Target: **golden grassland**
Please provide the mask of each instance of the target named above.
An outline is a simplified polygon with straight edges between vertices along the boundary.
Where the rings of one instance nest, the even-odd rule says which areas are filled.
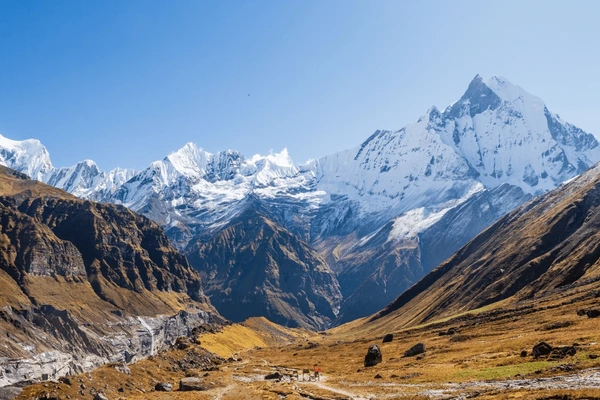
[[[260,318],[224,327],[220,332],[201,334],[198,347],[227,358],[236,352],[242,360],[221,364],[218,371],[198,374],[212,389],[202,392],[153,392],[154,385],[159,382],[170,382],[176,390],[184,372],[170,372],[166,367],[186,355],[186,350],[173,350],[132,365],[130,377],[110,367],[104,367],[90,374],[79,377],[88,389],[104,390],[110,399],[307,399],[333,399],[454,398],[459,395],[475,395],[479,398],[549,399],[553,398],[600,399],[600,389],[577,386],[578,378],[573,378],[573,384],[558,388],[549,383],[532,389],[528,384],[514,385],[509,391],[501,384],[510,380],[521,380],[531,383],[545,377],[584,374],[591,369],[600,368],[600,358],[592,359],[589,355],[600,355],[600,320],[576,315],[577,309],[600,306],[598,297],[576,302],[581,290],[532,304],[502,302],[502,308],[489,307],[414,328],[393,330],[390,320],[367,323],[363,320],[325,332],[316,333],[283,328]],[[578,344],[576,355],[556,361],[532,358],[531,347],[543,340],[554,346]],[[20,399],[31,399],[43,392],[54,390],[63,398],[93,398],[87,391],[85,396],[80,395],[79,382],[70,386],[63,384],[39,384],[26,388]],[[293,370],[311,369],[316,363],[323,369],[323,379],[319,382],[297,380],[267,381],[263,379],[266,374],[278,371],[288,375]],[[364,357],[370,344],[379,344],[383,354],[383,362],[373,367],[363,368]],[[403,352],[418,342],[425,343],[426,351],[423,357],[403,357]],[[460,334],[448,336],[438,334],[451,327],[459,328]],[[394,340],[389,343],[380,343],[384,333],[394,333]],[[551,325],[558,322],[565,326],[556,328]],[[529,351],[526,357],[521,356],[522,349]]]

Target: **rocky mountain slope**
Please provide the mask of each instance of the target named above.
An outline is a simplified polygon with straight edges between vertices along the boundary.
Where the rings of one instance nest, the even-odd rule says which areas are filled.
[[[234,224],[251,198],[257,210],[274,224],[305,242],[319,254],[336,274],[344,298],[336,323],[375,312],[401,293],[495,220],[532,197],[542,194],[581,173],[600,160],[600,147],[594,136],[575,127],[548,110],[543,101],[501,77],[484,78],[476,76],[458,101],[442,111],[433,107],[416,122],[396,131],[377,131],[359,146],[297,166],[285,152],[248,158],[232,150],[211,154],[190,143],[131,177],[132,172],[92,173],[91,169],[72,167],[70,179],[54,178],[53,183],[79,196],[123,205],[152,219],[164,227],[172,243],[185,254],[191,254],[207,236],[216,235]],[[59,172],[51,166],[46,150],[36,141],[13,142],[3,139],[0,143],[0,162],[47,182]],[[238,253],[233,253],[229,261],[234,262]]]
[[[504,307],[526,300],[544,299],[548,297],[559,298],[564,291],[577,289],[580,294],[594,295],[594,290],[600,289],[600,250],[598,229],[600,225],[600,165],[596,165],[576,179],[547,194],[530,201],[516,210],[501,218],[376,315],[373,319],[401,317],[403,324],[418,324],[502,302]]]
[[[189,262],[200,272],[205,285],[205,292],[222,315],[233,321],[243,321],[257,313],[282,326],[322,329],[330,325],[337,315],[342,298],[335,274],[310,246],[254,209],[250,208],[206,241],[200,241],[188,251]]]
[[[150,355],[182,335],[218,316],[202,292],[200,277],[183,256],[175,250],[157,224],[132,212],[124,207],[81,200],[65,192],[35,181],[15,171],[0,166],[0,328],[5,333],[0,339],[0,386],[24,380],[44,377],[55,378],[70,373],[86,370],[110,361],[130,361]]]

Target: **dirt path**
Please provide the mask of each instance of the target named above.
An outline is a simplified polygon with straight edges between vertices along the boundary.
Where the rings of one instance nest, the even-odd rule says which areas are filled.
[[[301,386],[315,386],[323,390],[338,394],[347,397],[352,400],[368,400],[375,399],[375,395],[371,395],[366,397],[358,394],[341,389],[330,386],[322,382],[327,379],[323,376],[321,381],[301,381],[295,382]]]

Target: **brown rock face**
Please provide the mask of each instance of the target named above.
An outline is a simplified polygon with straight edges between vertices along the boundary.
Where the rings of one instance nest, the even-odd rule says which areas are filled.
[[[89,280],[97,293],[107,301],[114,302],[103,286],[107,282],[119,287],[140,293],[144,290],[155,291],[187,293],[193,300],[203,301],[199,275],[190,267],[185,257],[172,247],[159,226],[145,217],[140,216],[123,207],[86,201],[51,198],[35,198],[25,200],[19,207],[19,211],[30,216],[39,223],[49,227],[56,236],[73,244],[81,252]]]
[[[327,265],[306,243],[257,212],[247,211],[207,241],[195,243],[187,252],[191,264],[200,272],[205,285],[206,294],[210,296],[213,304],[222,315],[233,321],[240,321],[253,316],[263,316],[281,325],[321,329],[327,326],[335,317],[341,300],[340,290],[334,275]]]
[[[177,337],[189,334],[196,326],[212,323],[212,308],[201,291],[200,276],[180,253],[172,247],[158,225],[122,207],[79,200],[66,193],[0,167],[0,329],[3,333],[0,339],[0,386],[26,379],[57,378],[62,374],[78,372],[91,367],[89,360],[92,355],[95,364],[112,361],[130,361],[153,353],[175,341]],[[44,352],[43,360],[32,366],[19,360],[33,357]]]

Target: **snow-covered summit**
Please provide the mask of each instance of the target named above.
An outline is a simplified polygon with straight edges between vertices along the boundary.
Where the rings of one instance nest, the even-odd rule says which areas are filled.
[[[51,163],[49,153],[39,140],[33,139],[29,139],[21,141],[12,140],[0,135],[0,164],[14,169],[24,173],[34,179],[40,180],[54,168]]]

